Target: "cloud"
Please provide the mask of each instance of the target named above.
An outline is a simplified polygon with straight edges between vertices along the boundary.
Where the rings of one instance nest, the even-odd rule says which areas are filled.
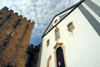
[[[38,43],[36,44],[40,43],[41,39],[41,37],[47,27],[51,21],[54,16],[62,11],[66,9],[72,5],[78,2],[80,0],[0,0],[0,9],[4,7],[5,6],[6,6],[10,9],[15,10],[13,11],[17,12],[25,17],[28,17],[26,18],[30,19],[35,22],[35,24],[34,28],[32,32],[30,43],[36,43],[34,44]],[[39,43],[38,41],[39,39]]]

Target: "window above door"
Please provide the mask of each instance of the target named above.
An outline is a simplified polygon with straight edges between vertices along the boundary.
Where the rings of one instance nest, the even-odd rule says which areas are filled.
[[[60,33],[59,28],[56,27],[55,32],[55,39],[56,41],[59,40],[60,36]]]

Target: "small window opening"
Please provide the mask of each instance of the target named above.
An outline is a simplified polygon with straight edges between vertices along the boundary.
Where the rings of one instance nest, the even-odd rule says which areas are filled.
[[[26,29],[29,27],[29,24],[27,24]]]
[[[18,40],[20,40],[19,38]]]
[[[6,42],[2,45],[5,46],[10,42]]]
[[[47,46],[49,46],[49,42],[50,43],[48,39],[47,41]]]
[[[54,21],[55,24],[58,20],[57,19]]]
[[[18,47],[16,46],[15,46],[16,48]]]
[[[4,43],[4,45],[5,47],[7,43]]]
[[[7,28],[6,26],[5,29]]]
[[[0,28],[2,25],[3,24],[0,24]]]
[[[3,50],[4,50],[4,48],[0,49]]]
[[[14,28],[16,28],[21,20],[19,19],[15,25]]]
[[[1,11],[0,14],[3,14]]]
[[[58,40],[60,38],[59,33],[59,31],[57,31],[56,34],[56,40]]]
[[[11,19],[11,15],[10,13],[7,17],[10,19]]]

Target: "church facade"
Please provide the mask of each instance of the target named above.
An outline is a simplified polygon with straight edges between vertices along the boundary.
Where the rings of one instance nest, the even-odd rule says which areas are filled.
[[[40,63],[40,67],[100,67],[100,48],[100,5],[98,0],[81,0],[81,1],[74,5],[62,12],[55,16],[44,33],[42,37],[43,38],[42,45],[41,56]]]

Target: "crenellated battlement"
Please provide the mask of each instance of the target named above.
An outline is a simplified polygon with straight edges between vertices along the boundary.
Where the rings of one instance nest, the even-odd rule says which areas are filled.
[[[35,22],[33,20],[31,23],[35,24]]]
[[[30,18],[29,20],[28,18],[28,22],[31,22]]]
[[[14,13],[14,11],[12,10],[10,10],[8,11]]]
[[[21,18],[23,18],[23,16],[21,15],[18,16]]]
[[[15,14],[16,15],[18,16],[18,13],[16,11]]]
[[[2,8],[2,11],[6,11],[7,13],[7,11],[12,14],[15,14],[17,16],[19,17],[17,18],[23,19],[29,22],[30,23],[35,23],[33,22],[29,19],[28,19],[25,17],[24,17],[16,12],[14,13],[14,11],[10,9],[7,8],[9,7],[4,6],[6,7]]]

